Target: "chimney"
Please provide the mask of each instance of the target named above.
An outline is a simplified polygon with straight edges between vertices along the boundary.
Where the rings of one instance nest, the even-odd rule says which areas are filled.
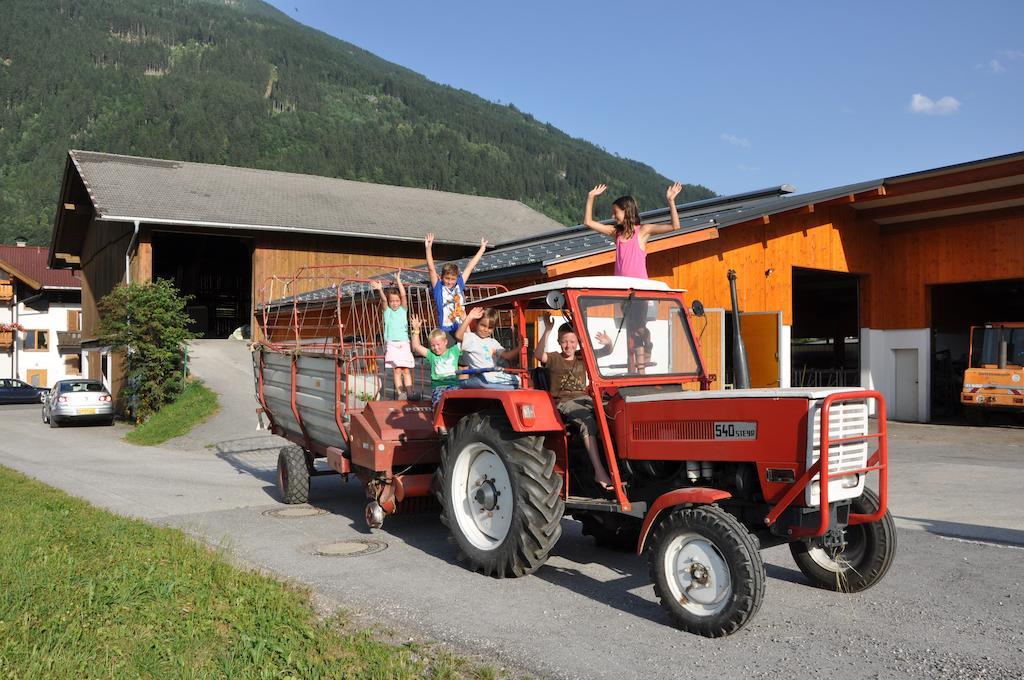
[[[27,243],[27,239],[22,236],[17,236],[15,242],[17,247],[26,247]]]

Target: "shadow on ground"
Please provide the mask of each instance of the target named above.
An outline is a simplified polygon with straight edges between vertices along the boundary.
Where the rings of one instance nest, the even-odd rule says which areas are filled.
[[[931,534],[949,538],[971,540],[977,540],[1013,546],[1024,547],[1024,531],[1006,528],[912,517],[897,516],[897,519],[916,523]]]

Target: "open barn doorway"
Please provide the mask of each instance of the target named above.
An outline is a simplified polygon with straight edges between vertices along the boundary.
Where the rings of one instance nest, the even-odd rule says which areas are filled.
[[[931,286],[932,350],[932,418],[939,420],[957,420],[963,416],[960,398],[968,358],[970,327],[991,322],[1024,322],[1024,279],[1007,280]]]
[[[793,325],[791,333],[791,348],[792,386],[817,387],[847,387],[860,385],[860,295],[859,276],[837,272],[793,267]]]
[[[250,239],[200,234],[158,232],[153,234],[153,277],[172,280],[181,293],[191,296],[186,309],[193,321],[192,330],[206,338],[226,338],[240,327],[248,327],[250,320],[252,277],[252,243]]]

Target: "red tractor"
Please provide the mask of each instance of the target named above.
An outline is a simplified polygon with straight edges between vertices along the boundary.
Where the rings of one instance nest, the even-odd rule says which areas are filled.
[[[499,578],[524,576],[542,567],[561,535],[563,515],[571,515],[600,544],[647,554],[656,593],[675,626],[710,638],[731,634],[746,624],[761,606],[766,577],[759,550],[787,542],[798,567],[815,586],[854,593],[873,586],[889,569],[896,547],[896,531],[887,507],[887,455],[885,409],[881,394],[867,390],[767,389],[712,391],[682,292],[658,282],[618,277],[591,277],[556,281],[508,292],[493,291],[470,304],[499,310],[511,336],[524,337],[528,319],[552,312],[570,323],[579,339],[604,462],[614,486],[610,494],[602,490],[578,438],[568,429],[544,383],[543,369],[505,368],[521,378],[517,390],[455,389],[446,392],[435,410],[428,403],[373,400],[352,407],[343,387],[352,383],[351,365],[370,355],[354,348],[361,340],[340,322],[335,337],[296,330],[287,350],[271,336],[256,345],[257,394],[274,430],[298,444],[283,450],[279,463],[281,491],[287,501],[306,500],[315,457],[325,456],[334,472],[360,477],[370,498],[366,520],[373,526],[433,493],[462,561],[471,569]],[[304,319],[317,299],[295,297],[264,306],[264,319]],[[870,401],[877,407],[877,432],[869,432]],[[877,493],[865,485],[871,472],[878,472]],[[528,366],[525,347],[518,366]]]

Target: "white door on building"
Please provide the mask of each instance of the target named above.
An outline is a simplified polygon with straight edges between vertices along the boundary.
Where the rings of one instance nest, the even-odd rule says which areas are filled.
[[[919,420],[918,400],[919,394],[918,363],[918,349],[895,349],[894,353],[895,365],[895,404],[890,416],[895,420],[914,422]]]

